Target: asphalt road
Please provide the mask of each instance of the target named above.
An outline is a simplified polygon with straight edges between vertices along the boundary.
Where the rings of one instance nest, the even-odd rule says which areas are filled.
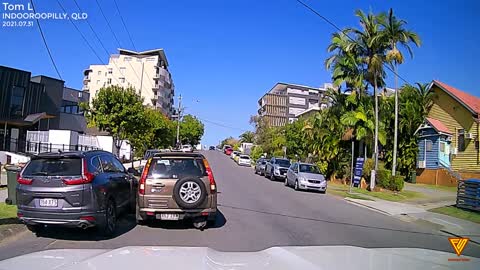
[[[220,214],[214,227],[201,231],[194,229],[191,225],[173,222],[167,223],[157,223],[147,226],[136,226],[133,215],[122,217],[116,237],[109,239],[104,239],[98,236],[92,230],[88,231],[53,228],[39,236],[27,231],[5,241],[0,244],[0,260],[19,255],[47,249],[82,248],[95,248],[108,249],[126,246],[150,245],[171,246],[205,246],[223,251],[256,251],[275,246],[348,245],[367,247],[400,247],[423,248],[453,252],[447,236],[427,225],[412,223],[381,214],[349,203],[340,198],[325,194],[309,192],[296,192],[292,189],[284,187],[282,182],[273,182],[263,177],[254,174],[252,169],[238,166],[226,156],[217,151],[204,152],[212,167],[216,179],[219,192],[218,198]],[[480,246],[470,242],[464,251],[465,255],[480,257]]]

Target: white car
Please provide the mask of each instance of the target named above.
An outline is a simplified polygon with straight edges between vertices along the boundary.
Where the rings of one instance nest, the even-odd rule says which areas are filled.
[[[240,155],[237,162],[239,164],[237,165],[244,166],[251,166],[251,160],[249,156],[247,155]]]
[[[193,152],[193,149],[191,145],[182,145],[181,151],[184,152]]]

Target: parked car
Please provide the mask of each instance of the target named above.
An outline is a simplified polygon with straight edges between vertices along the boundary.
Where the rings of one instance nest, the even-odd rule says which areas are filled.
[[[233,149],[231,148],[227,148],[225,151],[225,153],[226,155],[231,156],[232,152],[233,154]]]
[[[148,160],[147,164],[143,170],[139,183],[138,194],[138,203],[136,209],[136,218],[138,223],[141,224],[151,220],[178,220],[189,219],[193,221],[194,227],[201,229],[206,228],[207,222],[214,223],[217,211],[217,189],[213,174],[208,162],[204,156],[198,153],[186,153],[174,152],[159,154]]]
[[[187,152],[193,152],[193,147],[190,145],[182,145],[181,151],[186,153]]]
[[[97,150],[84,152],[67,152],[43,153],[32,157],[30,161],[20,173],[17,180],[18,184],[16,189],[17,197],[18,217],[32,231],[38,231],[46,225],[59,225],[71,227],[78,227],[84,229],[95,226],[105,235],[112,235],[116,229],[118,212],[135,207],[136,191],[136,181],[133,175],[129,174],[120,161],[112,153]]]
[[[210,145],[209,150],[215,150],[216,149],[215,146],[211,146]]]
[[[298,162],[292,164],[288,170],[287,175],[285,179],[285,186],[293,186],[295,190],[312,190],[319,191],[325,194],[327,187],[327,183],[324,176],[316,165],[308,163],[302,163]]]
[[[264,175],[265,174],[265,170],[266,164],[267,163],[266,159],[262,158],[260,158],[260,160],[259,158],[255,164],[254,171],[255,175],[256,174]]]
[[[290,166],[291,165],[289,160],[284,158],[277,158],[273,157],[267,162],[265,170],[265,177],[269,178],[273,181],[277,180],[279,178],[284,179],[286,176],[287,171]]]
[[[247,155],[239,155],[237,163],[239,164],[237,165],[244,166],[251,166],[251,160],[249,156]]]
[[[224,153],[226,154],[226,150],[228,149],[232,149],[232,151],[233,151],[232,147],[229,145],[224,145],[223,148]]]
[[[236,161],[235,158],[236,156],[240,155],[240,152],[238,151],[233,151],[230,156],[230,158],[234,160],[235,161]]]

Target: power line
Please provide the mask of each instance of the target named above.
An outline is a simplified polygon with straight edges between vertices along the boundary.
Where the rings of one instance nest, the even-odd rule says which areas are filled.
[[[216,122],[212,121],[202,118],[197,115],[196,117],[201,120],[207,123],[208,123],[222,127],[231,129],[238,130],[243,132],[247,131],[247,130],[239,128],[226,125]]]
[[[319,13],[311,7],[302,1],[300,0],[295,0],[299,3],[316,15],[323,19],[326,22],[336,29],[344,34],[348,38],[352,41],[358,44],[358,42],[342,30],[335,24],[327,18]],[[397,73],[386,64],[384,62],[383,65],[386,68],[403,81],[408,84],[412,84],[409,82]]]
[[[47,42],[45,37],[38,19],[36,19],[37,24],[42,38],[44,44],[46,48],[51,61],[57,74],[59,78],[63,80],[62,76],[61,76],[56,64],[53,57],[49,47],[48,46]],[[30,0],[30,2],[32,6],[33,12],[36,13],[34,5],[33,0]]]
[[[126,26],[125,22],[117,4],[116,0],[113,0],[114,3],[121,20],[124,27],[126,31],[130,41],[131,42],[134,49],[136,50],[136,48],[134,44],[133,40],[127,27]]]
[[[101,58],[97,53],[86,37],[83,34],[77,26],[73,21],[74,20],[70,20],[70,21],[76,30],[80,35],[86,44],[95,55],[99,61],[103,64],[104,64],[103,60]],[[64,7],[60,2],[61,1],[57,0],[58,5],[60,6],[63,12],[67,13],[66,9]],[[116,77],[114,78],[119,86],[120,84],[120,83]],[[80,12],[82,12],[81,9]],[[107,53],[108,55],[108,50]],[[88,24],[88,21],[87,22]],[[102,45],[103,47],[103,44]],[[118,70],[118,67],[117,68]]]

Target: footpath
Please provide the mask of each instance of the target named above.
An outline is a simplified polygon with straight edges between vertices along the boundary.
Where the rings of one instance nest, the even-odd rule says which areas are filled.
[[[434,189],[418,185],[406,183],[404,190],[414,191],[422,194],[421,197],[406,200],[402,202],[394,202],[381,199],[362,193],[361,196],[367,198],[368,200],[359,199],[346,197],[345,200],[358,205],[407,221],[420,221],[432,225],[440,231],[458,237],[468,237],[472,241],[480,245],[480,224],[450,216],[445,215],[428,211],[428,210],[440,207],[455,205],[456,199],[456,192],[446,190]]]

